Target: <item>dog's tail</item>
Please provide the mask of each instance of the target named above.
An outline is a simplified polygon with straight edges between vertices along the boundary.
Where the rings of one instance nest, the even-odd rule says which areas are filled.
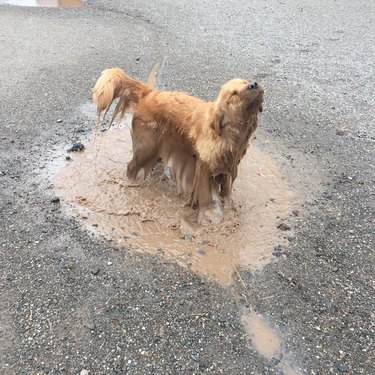
[[[112,103],[115,99],[120,98],[116,106],[108,127],[110,127],[116,116],[120,113],[120,118],[122,119],[127,111],[131,112],[135,110],[140,98],[152,90],[150,87],[139,81],[133,79],[124,73],[123,69],[117,68],[113,68],[104,70],[95,85],[92,91],[93,95],[93,100],[97,105],[98,121],[97,125],[99,125],[106,115]],[[101,117],[101,113],[105,111],[102,120]]]

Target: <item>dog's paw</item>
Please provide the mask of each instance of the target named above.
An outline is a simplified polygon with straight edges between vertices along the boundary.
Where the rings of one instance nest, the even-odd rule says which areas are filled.
[[[198,217],[198,220],[199,224],[219,224],[223,219],[224,215],[222,206],[220,202],[221,201],[213,201],[211,207],[209,208],[204,209],[200,209]]]

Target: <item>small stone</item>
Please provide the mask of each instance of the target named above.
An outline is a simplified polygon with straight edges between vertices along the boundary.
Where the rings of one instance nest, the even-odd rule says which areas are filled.
[[[71,161],[71,157],[68,155],[64,158],[68,161]]]
[[[90,271],[92,275],[96,275],[95,276],[99,274],[100,270],[100,268],[98,267],[94,267],[96,268],[91,269],[91,271]]]
[[[89,370],[83,369],[82,369],[80,373],[80,375],[88,375],[89,374]]]
[[[347,353],[341,350],[339,350],[340,358],[340,360],[343,360],[347,354],[345,354]]]
[[[80,142],[76,142],[66,151],[70,152],[74,152],[81,151],[86,147]]]
[[[281,360],[280,358],[272,357],[271,361],[272,365],[277,366],[279,363],[280,365]]]
[[[84,133],[88,130],[86,128],[82,127],[78,128],[77,128],[73,131],[76,133]]]
[[[199,354],[194,354],[194,352],[191,356],[191,358],[194,360],[192,361],[199,362]]]
[[[348,372],[349,369],[347,365],[345,364],[341,364],[337,365],[337,368],[339,372]]]
[[[60,198],[56,196],[51,199],[51,203],[56,204],[60,202]]]
[[[61,119],[57,119],[56,122],[58,123],[62,123],[64,121]]]
[[[289,231],[291,228],[285,223],[281,223],[276,227],[279,229],[283,231]]]
[[[109,266],[110,266],[114,263],[109,261],[108,261],[107,264]]]
[[[343,128],[336,128],[336,135],[342,136],[346,133],[345,132]]]

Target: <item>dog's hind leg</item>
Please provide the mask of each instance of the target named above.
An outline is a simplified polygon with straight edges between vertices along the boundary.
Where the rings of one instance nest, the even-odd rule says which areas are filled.
[[[134,154],[132,160],[128,163],[127,168],[127,176],[129,180],[133,182],[140,181],[144,180],[148,174],[156,164],[158,161],[159,157],[155,157],[150,155],[148,157],[144,155],[140,157]]]
[[[127,166],[127,176],[130,181],[138,181],[143,180],[158,161],[160,157],[158,151],[158,144],[153,129],[147,127],[147,123],[144,123],[139,117],[133,117],[132,124],[132,133],[131,131],[133,150],[133,157]]]

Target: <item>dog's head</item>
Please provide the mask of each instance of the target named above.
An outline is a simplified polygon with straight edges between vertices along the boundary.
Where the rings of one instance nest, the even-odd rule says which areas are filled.
[[[212,126],[219,136],[227,124],[234,124],[238,126],[245,125],[255,116],[255,120],[259,112],[262,112],[262,107],[264,91],[264,88],[255,81],[251,82],[240,79],[233,79],[222,86],[218,97],[215,103],[215,119]]]

